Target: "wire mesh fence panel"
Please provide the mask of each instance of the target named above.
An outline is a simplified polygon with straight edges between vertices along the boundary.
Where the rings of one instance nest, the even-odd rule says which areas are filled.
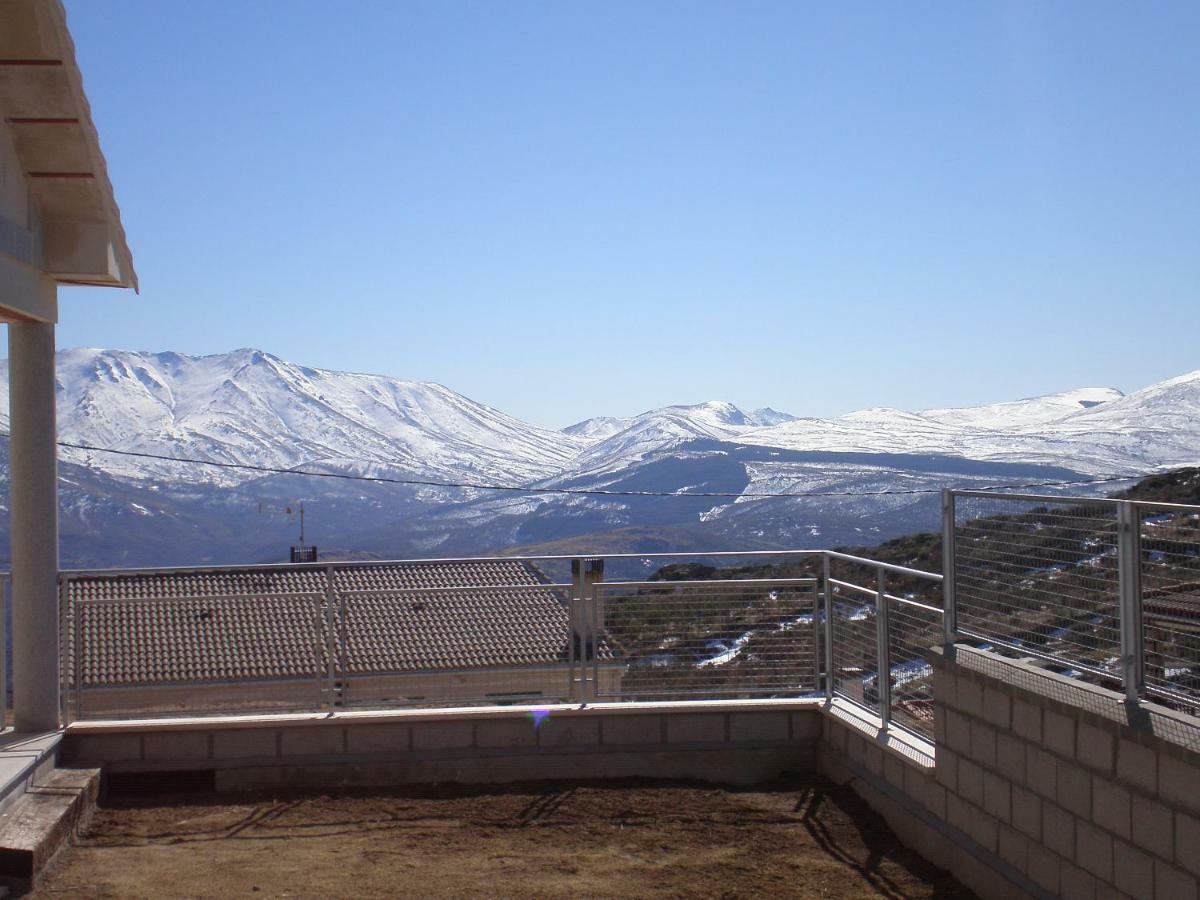
[[[1144,636],[1145,685],[1153,692],[1163,692],[1194,708],[1200,706],[1200,508],[1158,507],[1139,505],[1137,509],[1140,545],[1140,575]]]
[[[832,677],[834,694],[849,699],[880,713],[878,676],[879,668],[876,605],[876,589],[841,579],[831,579],[830,585],[833,615],[831,620],[833,653]]]
[[[887,595],[888,656],[891,684],[891,717],[897,723],[932,740],[933,734],[933,670],[925,655],[928,649],[943,642],[943,617],[941,609],[906,598]]]
[[[84,598],[81,584],[74,587],[67,668],[71,674],[69,717],[79,719],[216,714],[234,712],[280,712],[316,710],[323,704],[326,640],[322,592],[228,596]]]
[[[956,496],[954,575],[958,631],[1013,651],[1025,651],[1057,661],[1068,675],[1077,669],[1115,679],[1120,677],[1119,581],[1117,535],[1117,504],[1111,501],[1075,499],[1052,500],[995,495],[981,496],[968,494]]]
[[[682,700],[804,696],[817,692],[816,579],[801,578],[692,581],[622,582],[597,584],[597,633],[601,650],[596,696],[606,699],[641,700]],[[604,670],[605,657],[611,660],[607,675]]]
[[[565,702],[571,697],[570,638],[567,592],[560,587],[540,585],[495,585],[381,590],[339,590],[337,684],[341,705],[348,708],[439,707],[470,705],[536,705]]]

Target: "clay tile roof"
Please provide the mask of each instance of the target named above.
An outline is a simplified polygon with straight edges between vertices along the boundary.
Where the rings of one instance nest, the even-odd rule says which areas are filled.
[[[567,661],[569,625],[566,592],[546,587],[547,579],[533,564],[517,560],[433,563],[385,563],[334,569],[335,605],[326,609],[326,569],[313,567],[105,574],[72,577],[68,583],[68,600],[76,610],[82,678],[86,686],[254,679],[314,678],[326,669],[328,658],[327,623],[331,617],[335,635],[346,635],[338,654],[345,674],[358,674],[562,664]],[[613,658],[605,642],[601,642],[601,660]],[[74,666],[73,627],[68,652]]]

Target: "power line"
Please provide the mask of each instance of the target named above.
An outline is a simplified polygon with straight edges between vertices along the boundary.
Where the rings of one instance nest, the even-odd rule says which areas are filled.
[[[282,474],[411,486],[482,490],[531,494],[549,494],[636,497],[689,497],[731,499],[741,498],[764,499],[816,497],[857,497],[934,494],[941,492],[942,488],[889,489],[871,491],[832,491],[743,493],[710,491],[704,492],[681,492],[542,487],[496,484],[480,482],[452,482],[363,475],[341,472],[327,472],[218,461],[101,447],[68,442],[57,442],[60,447],[138,458],[270,474]],[[1049,481],[991,485],[983,487],[971,486],[972,490],[1011,490],[1107,483],[1135,480],[1147,475],[1113,475],[1086,479]]]

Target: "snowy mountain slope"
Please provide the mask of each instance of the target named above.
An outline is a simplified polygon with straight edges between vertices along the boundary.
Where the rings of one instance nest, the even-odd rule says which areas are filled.
[[[57,354],[59,434],[66,441],[152,453],[285,468],[301,466],[376,474],[400,474],[437,480],[488,479],[520,482],[543,477],[565,466],[584,443],[563,433],[526,424],[438,385],[298,366],[253,349],[206,357],[99,350],[67,350]],[[252,476],[243,473],[158,462],[66,449],[63,457],[116,475],[233,483]],[[7,422],[7,362],[0,364],[0,417]]]
[[[955,455],[973,459],[1063,465],[1091,474],[1133,473],[1164,466],[1187,465],[1200,459],[1200,372],[1176,378],[1124,396],[1111,389],[1088,389],[964,410],[932,410],[914,413],[885,408],[862,410],[833,419],[804,418],[743,434],[740,440],[760,445],[807,451],[824,450]]]
[[[725,401],[712,401],[700,404],[659,408],[625,419],[589,419],[570,427],[572,434],[590,437],[593,442],[573,460],[567,472],[595,474],[618,471],[636,461],[645,459],[653,454],[665,452],[687,441],[706,438],[733,438],[752,429],[783,421],[789,421],[795,417],[767,408],[748,413]]]
[[[437,385],[303,367],[252,349],[205,357],[98,350],[70,350],[58,354],[60,434],[64,440],[122,449],[277,467],[559,488],[665,493],[668,497],[540,494],[407,487],[276,474],[241,473],[63,449],[64,561],[76,565],[265,561],[287,551],[292,524],[261,519],[258,504],[305,499],[311,536],[322,545],[385,556],[467,554],[621,532],[623,540],[707,542],[707,546],[806,546],[855,540],[856,533],[901,534],[937,511],[927,496],[754,498],[752,494],[870,491],[1076,479],[1082,474],[1139,473],[1200,462],[1200,370],[1132,393],[1096,388],[967,409],[912,412],[877,407],[830,419],[795,418],[766,408],[749,413],[723,401],[655,409],[634,417],[588,419],[560,432],[532,426]],[[0,361],[0,430],[7,430],[7,363]],[[0,446],[0,482],[6,478],[4,448]],[[707,491],[732,497],[696,497]]]
[[[944,424],[993,430],[1019,429],[1056,421],[1074,413],[1093,408],[1121,398],[1124,394],[1113,388],[1086,388],[1060,393],[975,407],[922,410],[918,415],[926,419]]]
[[[1147,387],[1101,405],[1072,414],[1045,427],[1046,435],[1071,446],[1081,447],[1100,445],[1115,456],[1119,455],[1131,465],[1145,469],[1193,464],[1200,459],[1200,369]]]

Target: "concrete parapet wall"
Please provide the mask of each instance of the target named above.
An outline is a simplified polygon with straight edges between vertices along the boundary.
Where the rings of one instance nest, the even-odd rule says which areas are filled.
[[[852,710],[832,710],[825,722],[817,768],[839,782],[851,782],[906,843],[985,897],[1026,896],[1080,898],[1120,897],[1197,899],[1200,870],[1200,720],[1150,705],[1130,711],[1119,695],[983,652],[959,647],[953,655],[930,654],[935,667],[936,765],[905,749],[902,741],[881,742],[871,719]]]
[[[820,732],[820,708],[814,701],[780,703],[634,704],[544,707],[537,712],[512,707],[380,713],[347,713],[328,716],[252,716],[232,718],[80,724],[68,729],[61,757],[74,764],[99,765],[110,773],[213,770],[217,789],[293,786],[376,785],[447,781],[489,783],[562,778],[664,777],[697,779],[732,784],[752,784],[787,772],[812,771]]]

